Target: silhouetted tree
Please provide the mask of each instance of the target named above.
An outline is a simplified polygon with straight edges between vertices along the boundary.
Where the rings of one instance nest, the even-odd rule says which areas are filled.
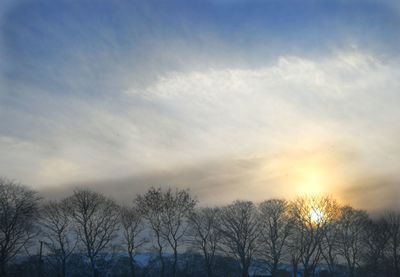
[[[322,244],[327,225],[337,219],[338,204],[331,197],[301,197],[294,200],[291,204],[291,214],[294,224],[292,244],[292,249],[303,266],[305,277],[313,276],[317,265],[320,261],[323,249]],[[298,249],[293,249],[295,247]]]
[[[241,267],[241,277],[249,277],[249,269],[253,261],[258,245],[257,241],[259,234],[259,226],[256,208],[252,202],[248,201],[235,201],[234,203],[224,207],[221,209],[221,213],[219,226],[219,230],[221,234],[221,244],[223,245],[222,249],[229,255],[235,258],[239,263]]]
[[[206,272],[208,277],[214,277],[214,270],[216,254],[220,238],[220,234],[218,230],[219,218],[219,208],[202,208],[196,210],[191,214],[190,219],[191,224],[190,233],[190,241],[193,246],[197,249],[202,252],[205,265]]]
[[[164,277],[165,273],[165,262],[163,254],[166,242],[164,241],[162,236],[164,227],[162,217],[165,210],[163,197],[163,193],[161,188],[150,188],[146,193],[142,195],[138,195],[136,199],[136,203],[141,213],[147,221],[155,239],[157,251],[160,262],[160,276]]]
[[[65,277],[67,272],[67,262],[72,253],[75,248],[77,241],[76,237],[71,235],[72,223],[70,208],[66,200],[59,201],[61,202],[50,201],[43,205],[41,211],[41,221],[42,231],[44,238],[44,242],[49,250],[52,257],[56,259],[56,268],[59,276]]]
[[[124,243],[125,243],[127,252],[128,252],[130,268],[131,276],[134,277],[136,276],[135,271],[135,258],[138,247],[139,248],[146,242],[146,238],[141,235],[145,228],[142,215],[138,208],[135,206],[130,208],[126,207],[122,207],[121,210],[121,226],[122,224]]]
[[[90,261],[92,273],[93,277],[97,277],[99,273],[96,263],[96,260],[99,254],[108,247],[115,235],[118,228],[119,215],[119,211],[118,207],[114,201],[99,193],[84,189],[80,189],[75,191],[68,199],[71,210],[71,214],[74,220],[76,231],[79,239],[86,250],[86,254]]]
[[[395,276],[400,276],[400,218],[400,213],[392,211],[387,211],[383,216],[383,221],[385,222],[384,226],[387,226],[388,239],[387,244],[387,253],[389,262],[391,266],[392,270],[391,274]]]
[[[162,234],[165,239],[173,251],[172,277],[175,277],[177,271],[178,253],[178,249],[183,239],[187,232],[189,226],[188,221],[189,217],[193,210],[196,204],[196,200],[193,199],[187,190],[183,190],[177,189],[173,190],[169,188],[165,191],[163,199],[164,207],[164,211],[163,215],[162,220],[164,227],[162,230]]]
[[[331,277],[337,275],[337,268],[339,264],[339,250],[338,252],[339,244],[339,220],[333,220],[328,223],[323,234],[323,238],[321,244],[321,254],[328,268]],[[338,218],[340,218],[340,210],[338,213]]]
[[[262,202],[259,206],[259,211],[260,215],[259,219],[260,227],[260,232],[259,241],[261,246],[259,252],[261,258],[265,261],[269,271],[273,277],[277,276],[279,262],[281,262],[282,257],[284,254],[284,248],[286,245],[287,239],[290,233],[292,224],[289,214],[288,207],[288,203],[284,200],[276,199],[272,199]]]
[[[302,254],[303,249],[302,248],[302,232],[299,232],[296,225],[293,225],[290,233],[287,239],[287,244],[289,255],[290,262],[292,267],[292,275],[297,277],[298,275],[298,268]]]
[[[338,250],[340,255],[346,260],[349,277],[355,276],[356,269],[360,266],[360,263],[362,259],[363,244],[368,221],[369,220],[368,215],[365,211],[357,210],[348,206],[344,206],[346,207],[341,208],[341,217],[339,221],[339,232],[338,241],[339,245]]]
[[[381,218],[375,220],[369,220],[366,226],[365,231],[366,233],[364,237],[363,259],[365,265],[365,269],[368,273],[369,276],[381,276],[386,269],[385,262],[386,257],[385,252],[388,244],[389,238],[389,228],[386,221]]]
[[[196,204],[196,200],[193,199],[187,190],[183,190],[177,189],[173,190],[169,188],[163,192],[160,187],[159,189],[152,188],[147,192],[143,196],[139,195],[136,200],[144,216],[150,224],[156,239],[159,256],[161,263],[161,276],[164,276],[165,264],[163,254],[164,243],[170,246],[173,252],[172,275],[175,277],[177,271],[178,253],[178,249],[182,240],[187,232],[188,226],[188,218]]]
[[[187,190],[152,188],[142,195],[138,195],[132,207],[119,207],[115,202],[101,194],[85,189],[77,190],[69,197],[60,201],[49,201],[39,208],[39,198],[34,191],[3,178],[0,182],[0,277],[8,275],[15,276],[84,276],[89,268],[87,263],[90,262],[90,273],[96,277],[100,275],[100,268],[105,269],[102,273],[108,276],[156,276],[191,276],[195,277],[236,276],[248,277],[250,269],[268,268],[272,276],[280,276],[279,264],[290,262],[295,277],[300,266],[304,277],[316,276],[318,270],[326,265],[329,270],[320,271],[318,276],[363,276],[367,277],[400,276],[400,213],[390,210],[371,220],[366,212],[347,206],[341,207],[331,197],[301,197],[289,202],[277,199],[266,200],[257,206],[248,201],[236,201],[229,205],[218,208],[195,208],[196,201]],[[156,259],[150,259],[148,264],[140,268],[135,266],[135,256],[140,248],[146,251],[147,235],[151,235],[157,251]],[[128,254],[130,267],[128,273],[125,256],[116,255],[108,259],[100,259],[108,254],[113,240],[119,234]],[[35,235],[46,247],[43,252],[29,243]],[[74,251],[80,245],[88,259],[82,259],[82,252]],[[19,254],[18,264],[9,262]],[[170,253],[166,269],[166,249]],[[42,255],[48,263],[42,263]],[[32,252],[41,254],[30,256]]]
[[[7,266],[11,259],[12,259],[19,253],[21,249],[25,247],[35,235],[35,222],[38,216],[39,199],[35,191],[30,190],[26,187],[4,178],[0,178],[0,276],[7,276]]]

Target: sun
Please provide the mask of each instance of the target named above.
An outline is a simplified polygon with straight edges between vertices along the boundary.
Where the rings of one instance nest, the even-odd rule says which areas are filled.
[[[321,223],[324,219],[325,216],[323,211],[317,208],[312,208],[310,211],[310,219],[313,224],[317,224]]]

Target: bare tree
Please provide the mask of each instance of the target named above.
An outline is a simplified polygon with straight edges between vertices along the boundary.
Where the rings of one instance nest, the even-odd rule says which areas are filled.
[[[292,275],[297,277],[298,275],[298,268],[302,254],[302,246],[301,242],[302,232],[299,232],[298,228],[296,225],[292,225],[292,228],[287,240],[287,244],[290,255],[289,259],[292,267]]]
[[[388,258],[390,263],[393,270],[392,274],[395,276],[400,276],[400,256],[399,258],[400,252],[400,213],[392,211],[388,211],[383,215],[383,219],[387,227],[388,235],[388,241],[387,246]]]
[[[61,202],[50,201],[42,206],[41,215],[41,222],[43,235],[45,240],[44,242],[52,255],[57,260],[56,268],[58,268],[58,275],[63,277],[66,276],[67,270],[67,261],[74,250],[77,242],[76,237],[71,237],[72,221],[70,214],[69,206],[66,200],[59,201]]]
[[[188,227],[189,226],[188,221],[189,217],[193,210],[196,204],[196,200],[193,199],[187,190],[183,190],[177,189],[173,190],[169,188],[164,194],[164,209],[163,224],[164,226],[163,231],[163,235],[166,240],[173,251],[173,255],[172,276],[175,277],[176,276],[178,257],[178,249],[184,237],[187,233]]]
[[[173,190],[169,187],[165,192],[164,190],[151,188],[144,196],[139,196],[137,199],[138,203],[141,208],[143,213],[148,220],[156,238],[161,264],[161,277],[164,273],[164,261],[162,255],[164,241],[171,247],[173,254],[172,275],[176,276],[178,257],[178,249],[182,240],[187,232],[188,226],[188,218],[196,204],[196,200],[193,199],[187,190],[183,190],[177,189]]]
[[[275,199],[262,202],[259,206],[259,211],[260,215],[259,220],[261,229],[259,239],[261,245],[259,253],[261,258],[265,261],[269,271],[273,277],[277,276],[278,266],[283,256],[288,236],[289,236],[292,224],[288,211],[288,204],[285,200]]]
[[[121,207],[121,223],[123,230],[123,236],[126,246],[129,257],[131,276],[134,277],[136,276],[135,271],[135,258],[137,250],[144,244],[146,243],[146,238],[141,235],[145,228],[144,222],[143,221],[143,217],[138,208],[135,206],[130,208],[126,207]]]
[[[389,239],[389,228],[386,221],[382,218],[378,218],[377,220],[369,220],[365,228],[365,233],[363,244],[364,244],[363,253],[363,261],[365,265],[365,270],[369,271],[371,275],[369,276],[380,276],[387,268],[385,263],[386,257],[386,251]]]
[[[328,197],[300,197],[293,201],[291,205],[291,215],[294,221],[293,238],[294,246],[298,249],[292,249],[297,253],[297,257],[301,262],[304,269],[304,276],[306,277],[313,276],[315,269],[321,258],[322,252],[323,250],[321,246],[324,237],[324,233],[326,230],[326,226],[337,218],[338,205],[335,200]]]
[[[328,223],[323,234],[323,239],[321,243],[321,254],[328,267],[329,273],[333,276],[337,275],[337,270],[339,263],[339,250],[338,252],[339,244],[339,224],[338,220],[334,220]],[[338,215],[340,218],[340,211]]]
[[[155,239],[156,247],[160,263],[160,276],[164,277],[165,273],[165,264],[164,255],[165,242],[162,237],[163,229],[164,228],[163,223],[162,216],[165,211],[164,203],[163,198],[163,194],[161,188],[150,188],[146,193],[142,195],[138,195],[136,199],[136,203],[141,213],[147,221]]]
[[[215,257],[220,238],[220,234],[217,227],[219,223],[218,219],[219,217],[219,208],[202,208],[194,211],[191,215],[190,219],[191,225],[190,232],[191,238],[190,242],[194,247],[202,252],[204,260],[206,271],[208,277],[213,277],[214,273],[213,271],[215,263]]]
[[[227,254],[232,256],[237,259],[241,267],[241,273],[242,277],[249,277],[249,269],[253,261],[257,248],[257,241],[259,233],[259,227],[256,208],[252,202],[248,201],[235,201],[234,203],[222,208],[221,213],[219,228],[221,235],[221,242],[223,246],[223,249]]]
[[[351,277],[355,276],[355,272],[356,268],[360,266],[362,255],[363,244],[365,232],[369,218],[367,213],[365,211],[357,210],[348,206],[346,206],[341,209],[341,217],[339,221],[339,235],[338,239],[339,243],[339,247],[338,249],[341,256],[346,260],[348,271],[349,276]]]
[[[96,263],[96,260],[101,252],[110,244],[118,228],[119,215],[119,211],[118,207],[114,201],[105,197],[104,195],[85,189],[79,189],[81,190],[76,190],[72,196],[68,198],[69,204],[71,208],[71,213],[74,220],[77,234],[79,239],[86,250],[86,254],[90,261],[92,273],[94,277],[98,277],[99,273]]]
[[[14,182],[0,177],[0,276],[7,276],[7,266],[10,260],[16,256],[27,244],[35,234],[35,224],[38,214],[38,206],[39,199],[34,191]]]

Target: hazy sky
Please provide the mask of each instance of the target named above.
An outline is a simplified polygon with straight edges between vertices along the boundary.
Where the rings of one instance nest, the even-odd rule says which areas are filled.
[[[125,201],[152,185],[188,187],[197,195],[202,204],[224,203],[239,198],[257,201],[273,197],[292,197],[299,194],[326,193],[361,208],[378,209],[395,206],[400,195],[400,7],[395,1],[376,0],[372,1],[330,0],[300,1],[269,0],[93,1],[55,0],[17,1],[5,0],[0,6],[0,174],[32,186],[50,195],[67,191],[78,185],[91,186]]]

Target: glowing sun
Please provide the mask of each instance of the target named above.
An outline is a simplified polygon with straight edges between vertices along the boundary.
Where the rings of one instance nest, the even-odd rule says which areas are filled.
[[[317,224],[322,222],[324,218],[324,212],[322,210],[315,208],[310,210],[310,218],[312,223]]]

